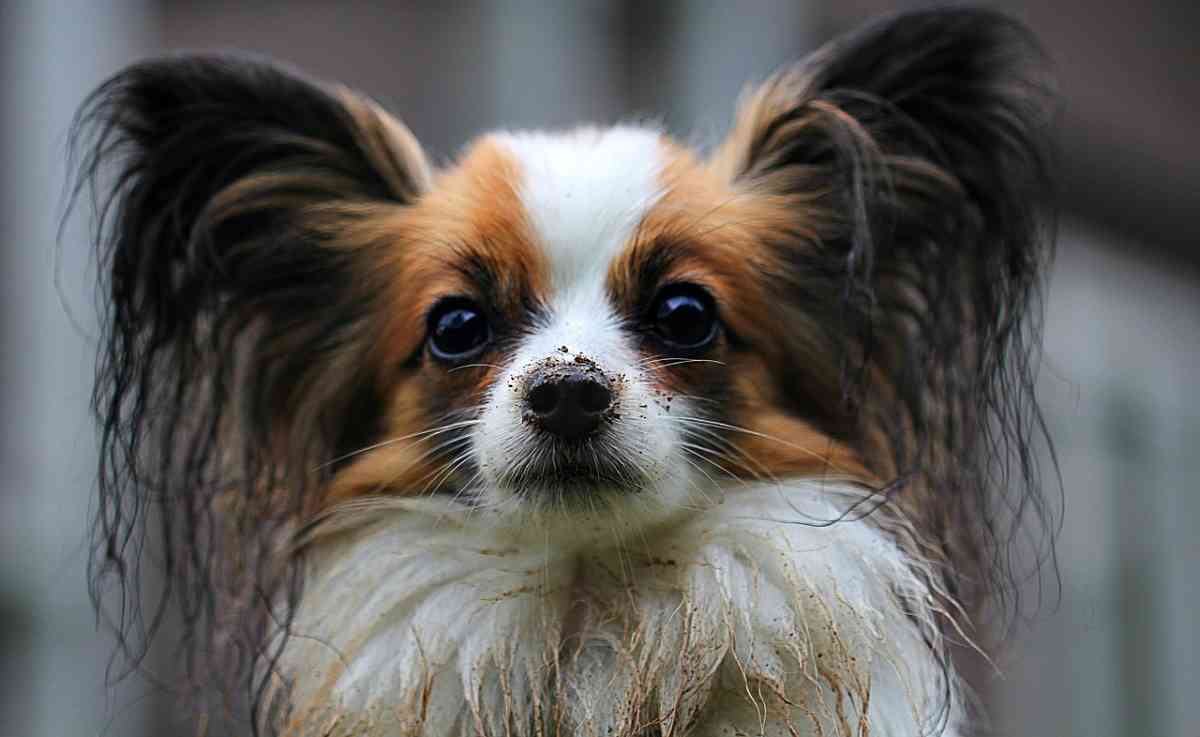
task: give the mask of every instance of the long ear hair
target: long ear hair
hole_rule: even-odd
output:
[[[887,18],[824,47],[802,65],[775,76],[745,99],[732,132],[710,164],[742,190],[792,204],[795,239],[775,246],[786,251],[791,273],[779,276],[788,300],[802,311],[825,310],[812,332],[824,335],[831,356],[840,363],[840,386],[825,387],[857,446],[890,482],[881,497],[898,502],[946,569],[946,585],[958,599],[977,604],[989,589],[1003,593],[1010,578],[1009,542],[1024,517],[1052,538],[1051,515],[1040,495],[1037,450],[1046,433],[1034,396],[1040,325],[1040,287],[1052,251],[1050,231],[1039,210],[1047,192],[1040,140],[1048,128],[1048,92],[1039,72],[1043,58],[1029,33],[1014,21],[984,9],[938,9]]]
[[[104,84],[84,104],[73,127],[72,146],[79,162],[76,195],[90,186],[97,209],[99,260],[106,297],[103,344],[93,402],[102,430],[96,544],[91,566],[93,600],[119,633],[124,652],[135,666],[168,614],[182,621],[181,655],[194,682],[246,683],[257,693],[275,631],[285,629],[300,584],[295,562],[281,564],[278,552],[296,516],[306,510],[328,473],[326,461],[371,435],[379,408],[371,371],[375,305],[383,277],[372,270],[371,246],[342,247],[333,239],[340,226],[411,202],[430,186],[430,169],[412,134],[370,101],[343,89],[324,87],[267,63],[243,58],[182,56],[133,65]],[[164,589],[147,603],[140,588],[145,546],[161,560]]]

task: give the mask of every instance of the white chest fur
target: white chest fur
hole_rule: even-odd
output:
[[[587,521],[555,539],[528,526],[516,531],[437,499],[392,500],[369,512],[371,520],[323,540],[312,551],[308,584],[279,668],[292,685],[284,733],[295,736],[446,737],[462,735],[548,735],[639,737],[643,735],[892,736],[958,732],[962,713],[956,685],[940,664],[941,647],[934,621],[938,604],[919,567],[870,522],[850,519],[833,524],[847,498],[823,485],[799,483],[739,487],[722,502],[649,530],[625,531],[612,520]]]

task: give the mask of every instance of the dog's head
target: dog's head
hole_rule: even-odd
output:
[[[800,294],[795,287],[817,279],[804,260],[815,257],[819,212],[799,216],[797,196],[761,190],[761,182],[731,174],[679,147],[655,129],[620,127],[552,134],[497,134],[475,142],[457,165],[433,179],[426,193],[408,206],[383,205],[353,228],[332,233],[347,248],[378,248],[372,268],[386,271],[370,333],[380,402],[377,433],[361,448],[347,449],[329,487],[330,502],[363,495],[445,493],[499,517],[554,525],[583,513],[634,506],[643,522],[703,502],[712,478],[827,474],[865,480],[868,474],[848,442],[849,421],[837,386],[839,351],[809,304],[819,283]]]
[[[301,591],[288,540],[312,521],[367,497],[441,494],[502,524],[540,536],[581,534],[579,521],[611,517],[636,528],[707,507],[752,480],[837,479],[877,492],[872,500],[897,502],[954,584],[974,577],[992,545],[991,482],[1010,457],[1028,482],[1032,365],[1024,314],[1045,258],[1032,201],[1041,179],[1034,136],[1043,97],[1028,69],[1029,39],[1014,23],[980,11],[937,11],[896,18],[834,43],[747,95],[729,137],[711,155],[693,152],[651,127],[583,128],[566,133],[498,133],[478,139],[453,165],[436,170],[406,128],[369,99],[261,61],[223,57],[180,57],[138,64],[102,86],[83,111],[81,132],[92,135],[82,171],[106,187],[101,250],[112,307],[96,399],[104,430],[99,577],[114,569],[124,581],[149,502],[159,504],[167,575],[199,649],[246,664],[261,656],[275,622],[261,613]]]

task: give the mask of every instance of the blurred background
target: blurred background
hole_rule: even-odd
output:
[[[27,737],[195,735],[199,727],[178,716],[169,698],[137,678],[107,690],[103,684],[113,642],[97,625],[86,594],[87,524],[93,505],[96,435],[87,409],[95,347],[94,276],[83,217],[68,221],[57,257],[54,246],[65,186],[65,138],[71,114],[91,88],[132,60],[174,49],[239,48],[286,60],[318,76],[343,81],[383,100],[443,162],[480,129],[659,118],[672,133],[702,145],[720,140],[740,88],[872,15],[918,5],[894,0],[579,1],[542,4],[515,0],[453,2],[114,0],[0,0],[0,734]],[[1022,0],[991,4],[1022,18],[1037,32],[1055,63],[1061,91],[1057,201],[1044,203],[1061,211],[1059,254],[1049,291],[1042,393],[1063,467],[1066,513],[1058,548],[1062,595],[1049,575],[1042,608],[983,680],[993,719],[988,734],[1037,737],[1200,736],[1200,496],[1194,487],[1200,471],[1200,203],[1200,5],[1192,0],[1124,2]]]

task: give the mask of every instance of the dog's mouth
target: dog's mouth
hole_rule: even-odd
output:
[[[530,449],[525,458],[515,460],[496,480],[500,487],[530,503],[554,505],[591,504],[603,496],[635,493],[645,488],[649,482],[648,475],[629,458],[623,458],[618,451],[591,443]]]

